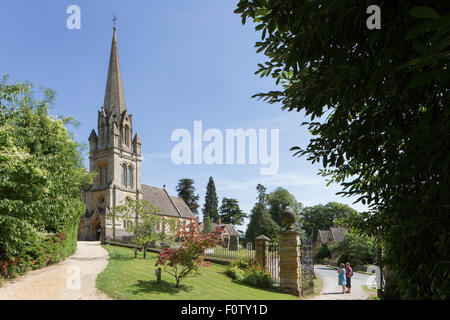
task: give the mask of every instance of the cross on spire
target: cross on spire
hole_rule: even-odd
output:
[[[114,15],[112,20],[114,24],[113,28],[115,31],[116,27],[116,22],[118,19],[117,20],[116,15]]]

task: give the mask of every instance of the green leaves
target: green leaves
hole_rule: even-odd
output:
[[[0,84],[0,252],[0,260],[9,258],[13,255],[24,256],[28,246],[33,246],[41,240],[36,238],[37,232],[47,233],[72,232],[75,228],[75,236],[63,242],[61,250],[68,253],[73,251],[73,246],[76,242],[76,231],[79,220],[85,211],[80,191],[91,184],[91,177],[83,166],[83,160],[78,151],[78,146],[72,139],[65,127],[71,120],[63,118],[59,119],[49,116],[49,108],[54,101],[55,93],[49,89],[43,89],[44,98],[38,101],[34,98],[31,84],[9,84],[5,76]]]
[[[239,14],[251,17],[258,24],[256,32],[265,32],[255,49],[265,54],[267,60],[258,66],[256,74],[272,77],[279,90],[259,93],[253,96],[271,104],[280,103],[282,110],[302,112],[308,118],[309,130],[314,135],[307,145],[292,148],[294,156],[306,156],[312,163],[323,162],[322,175],[343,188],[338,194],[353,197],[363,204],[367,203],[372,216],[359,226],[366,232],[382,236],[391,253],[391,265],[402,285],[401,293],[410,298],[443,296],[450,287],[450,280],[443,281],[439,278],[428,279],[410,267],[411,261],[417,262],[438,274],[443,256],[450,256],[450,242],[437,241],[436,235],[447,234],[445,228],[450,222],[443,208],[449,207],[445,199],[449,199],[450,129],[449,97],[450,77],[448,66],[450,55],[450,1],[434,0],[423,6],[423,2],[411,0],[380,3],[384,23],[381,30],[371,31],[366,28],[367,16],[360,6],[350,5],[345,1],[326,1],[319,7],[315,1],[292,0],[242,1],[238,3]],[[450,275],[450,265],[445,268]],[[430,281],[437,284],[431,288]]]
[[[429,7],[421,6],[417,6],[413,8],[412,8],[410,12],[411,15],[416,18],[425,19],[435,19],[439,18],[439,14],[436,11]]]

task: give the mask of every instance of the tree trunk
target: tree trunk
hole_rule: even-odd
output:
[[[143,251],[143,256],[145,260],[146,258],[146,247],[144,244]]]

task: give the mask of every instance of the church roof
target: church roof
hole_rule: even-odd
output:
[[[225,229],[228,233],[229,235],[233,236],[237,236],[239,237],[240,235],[236,230],[232,224],[221,224],[219,225],[215,223],[212,223],[213,229],[216,229],[218,227]]]
[[[345,239],[345,234],[347,230],[344,228],[330,228],[330,231],[333,238],[335,242],[337,242],[341,241]]]
[[[176,217],[187,218],[194,218],[194,215],[186,204],[183,199],[176,197],[170,196],[164,189],[146,185],[142,184],[143,199],[153,204],[161,210],[158,214],[163,215]]]
[[[328,236],[330,231],[328,230],[319,230],[318,233],[318,239],[320,239],[321,244],[326,244],[328,239]]]
[[[118,118],[126,109],[125,99],[120,67],[118,49],[116,38],[116,29],[114,28],[110,57],[106,89],[104,103],[104,107],[108,115],[114,112]]]

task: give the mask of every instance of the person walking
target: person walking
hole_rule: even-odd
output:
[[[353,272],[349,262],[347,262],[345,267],[346,283],[347,290],[346,293],[350,293],[351,291],[351,278],[353,274]]]
[[[346,282],[346,271],[344,263],[341,263],[337,270],[338,276],[338,285],[341,285],[342,287],[342,294],[346,293],[345,292]]]

